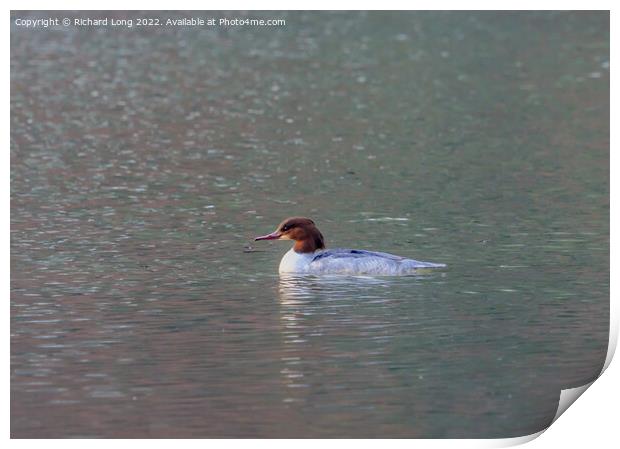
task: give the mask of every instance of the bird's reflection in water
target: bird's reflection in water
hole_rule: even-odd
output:
[[[370,277],[314,276],[282,275],[279,281],[279,294],[281,333],[283,342],[282,367],[281,371],[283,382],[287,389],[283,402],[306,402],[309,395],[320,394],[338,382],[342,364],[356,357],[353,350],[342,346],[358,335],[367,321],[363,313],[356,313],[355,308],[361,302],[375,302],[379,299],[385,300],[384,295],[378,296],[376,287],[380,287],[379,292],[386,292],[381,287],[389,286],[388,281]],[[322,373],[321,377],[307,378],[308,373]]]

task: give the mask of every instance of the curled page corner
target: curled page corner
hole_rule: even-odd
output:
[[[567,389],[561,390],[560,397],[557,410],[555,415],[550,425],[552,425],[573,403],[593,384],[596,380],[593,381],[578,387]]]
[[[528,443],[542,435],[566,410],[595,382],[593,381],[582,386],[561,390],[557,411],[552,421],[543,429],[537,432],[531,434],[518,437],[506,438],[493,440],[493,441],[489,447],[494,447],[499,448],[516,446]]]
[[[612,306],[610,321],[609,340],[606,358],[603,367],[594,380],[581,386],[573,388],[561,390],[558,408],[550,426],[576,401],[604,372],[610,364],[616,350],[618,333],[618,329],[613,318],[613,308]]]
[[[601,376],[611,363],[617,346],[618,334],[618,322],[616,309],[611,303],[610,312],[609,341],[608,345],[606,358],[603,367],[600,372],[593,381],[579,387],[569,389],[561,390],[560,398],[556,414],[550,425],[554,423],[595,381]]]
[[[578,387],[561,390],[559,399],[558,408],[554,417],[547,427],[537,432],[531,434],[518,437],[506,438],[491,440],[489,447],[509,447],[524,444],[537,438],[545,432],[583,393],[603,374],[610,364],[615,352],[617,346],[618,326],[614,325],[618,322],[614,318],[614,309],[612,306],[610,321],[609,341],[607,353],[604,365],[600,372],[593,381]]]

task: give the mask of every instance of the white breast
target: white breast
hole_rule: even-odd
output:
[[[308,268],[310,263],[313,259],[315,255],[314,253],[296,253],[292,247],[283,257],[280,263],[279,268],[279,273],[303,273],[308,272]]]

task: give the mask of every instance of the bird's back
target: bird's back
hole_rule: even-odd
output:
[[[428,268],[437,268],[444,267],[445,265],[414,260],[387,253],[352,249],[342,249],[331,249],[318,252],[308,266],[308,271],[317,274],[339,274],[362,275],[399,275],[412,274],[421,269]]]

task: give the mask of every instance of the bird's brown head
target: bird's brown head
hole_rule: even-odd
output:
[[[256,237],[255,240],[291,240],[295,241],[294,250],[299,253],[304,253],[313,252],[319,249],[325,248],[323,236],[311,219],[303,217],[291,217],[286,219],[277,227],[276,231],[264,236]]]

